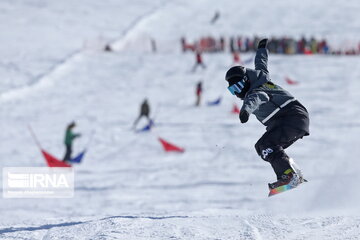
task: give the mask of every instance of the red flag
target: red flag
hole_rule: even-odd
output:
[[[172,152],[170,151],[177,152],[183,153],[185,151],[184,149],[174,145],[168,142],[161,138],[158,138],[161,143],[163,147],[166,152]]]
[[[295,85],[299,83],[299,82],[293,80],[287,77],[285,77],[285,81],[290,85]]]
[[[230,112],[234,114],[239,114],[240,112],[240,110],[236,104],[234,104],[233,107],[232,111]]]
[[[46,152],[43,150],[41,150],[42,154],[43,154],[45,159],[46,159],[47,165],[50,167],[71,167],[71,165],[70,165],[65,162],[59,160],[50,154]]]

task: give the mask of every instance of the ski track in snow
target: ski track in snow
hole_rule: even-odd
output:
[[[12,227],[10,228],[0,229],[0,235],[2,234],[15,232],[28,231],[48,230],[54,228],[64,227],[77,225],[82,224],[92,223],[100,221],[102,221],[110,219],[120,219],[118,218],[125,219],[143,219],[160,220],[178,218],[187,218],[187,216],[157,216],[159,217],[153,216],[110,216],[112,217],[101,218],[103,219],[96,220],[77,222],[70,222],[55,224],[48,224],[40,226],[34,227],[20,227],[16,228]]]
[[[0,94],[0,101],[6,101],[13,100],[19,98],[25,98],[28,94],[32,94],[37,89],[46,86],[50,86],[54,78],[51,77],[54,75],[61,74],[67,66],[69,66],[73,64],[76,65],[75,59],[83,57],[84,49],[76,50],[75,51],[62,59],[52,66],[46,71],[34,77],[31,77],[27,85],[18,88],[12,89],[6,92]],[[123,31],[122,36],[108,43],[111,45],[123,45],[128,34],[139,24],[147,18],[163,7],[164,7],[164,3],[159,4],[161,5],[155,7],[144,14],[134,19]],[[12,64],[11,66],[19,71],[19,69],[16,65]],[[117,47],[113,50],[121,51],[121,47]],[[27,77],[30,77],[30,73],[26,73]]]
[[[254,226],[250,224],[247,220],[244,221],[246,226],[247,225],[248,225],[250,229],[250,231],[248,231],[252,234],[248,234],[251,236],[247,237],[246,238],[258,240],[262,240],[263,239],[260,234],[258,229]]]
[[[44,239],[53,239],[60,235],[64,239],[71,238],[73,233],[66,230],[70,227],[78,234],[81,234],[82,238],[101,239],[118,239],[124,237],[132,239],[146,239],[150,238],[169,239],[243,239],[250,240],[273,239],[297,239],[301,240],[330,239],[338,240],[343,239],[357,239],[357,233],[359,226],[360,220],[341,217],[328,217],[320,219],[299,218],[291,219],[285,217],[279,218],[272,216],[263,215],[246,217],[230,216],[231,220],[238,225],[236,226],[228,225],[222,221],[224,216],[160,216],[156,217],[152,216],[112,216],[94,220],[76,221],[29,227],[16,227],[0,229],[0,237],[10,233],[15,235],[25,233],[30,238],[36,235]],[[211,227],[214,223],[224,231],[220,233]],[[129,231],[133,233],[132,236],[128,236]]]
[[[3,103],[10,100],[15,100],[19,98],[25,98],[29,94],[33,94],[37,89],[45,87],[51,86],[53,79],[54,81],[53,75],[60,74],[67,68],[71,61],[75,60],[76,58],[80,58],[82,54],[82,50],[78,50],[63,59],[56,64],[52,66],[49,70],[31,79],[27,85],[18,88],[12,89],[8,91],[1,94],[0,99]]]

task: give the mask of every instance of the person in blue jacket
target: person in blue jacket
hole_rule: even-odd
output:
[[[284,150],[300,138],[309,135],[309,117],[307,109],[290,93],[271,81],[267,65],[268,61],[267,39],[263,39],[259,42],[255,60],[255,70],[239,66],[234,66],[227,71],[225,78],[228,83],[228,90],[237,97],[243,100],[243,104],[239,116],[241,123],[245,123],[248,121],[250,114],[254,114],[257,119],[266,127],[266,132],[258,141],[254,146],[259,156],[264,160],[270,163],[277,177],[277,181],[268,185],[270,189],[278,187],[286,184],[297,185],[303,181],[301,172],[296,170],[293,160],[286,154]]]

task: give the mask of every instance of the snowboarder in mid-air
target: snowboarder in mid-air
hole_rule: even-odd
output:
[[[81,136],[80,134],[74,134],[72,131],[75,126],[76,126],[75,122],[71,122],[67,127],[66,130],[64,142],[66,148],[66,152],[64,157],[63,160],[63,161],[67,161],[71,160],[72,148],[72,144],[74,139]]]
[[[267,39],[264,39],[259,42],[255,60],[255,70],[237,66],[231,67],[227,72],[225,78],[228,83],[228,90],[234,95],[243,100],[243,104],[239,116],[241,123],[247,123],[250,114],[254,114],[259,121],[266,126],[266,132],[258,141],[254,146],[259,156],[264,160],[270,163],[277,177],[277,181],[273,183],[269,183],[270,195],[272,195],[272,190],[280,189],[280,187],[286,185],[286,189],[293,188],[302,182],[306,181],[292,159],[286,154],[284,150],[300,138],[309,135],[309,116],[307,110],[295,97],[285,90],[271,81],[267,65],[268,60]]]

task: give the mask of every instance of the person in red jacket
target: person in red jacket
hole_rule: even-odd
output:
[[[204,63],[203,62],[203,61],[200,51],[196,51],[196,61],[194,66],[193,67],[192,72],[196,72],[195,71],[198,65],[199,67],[199,65],[204,69],[206,69],[206,67]]]
[[[241,64],[241,62],[239,52],[235,51],[232,53],[233,57],[233,64]]]

